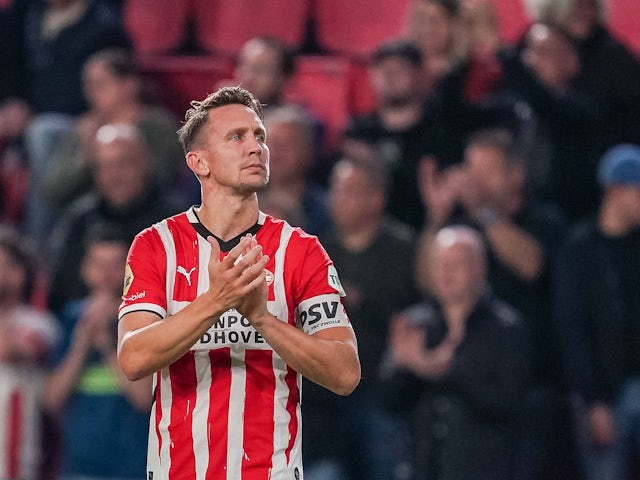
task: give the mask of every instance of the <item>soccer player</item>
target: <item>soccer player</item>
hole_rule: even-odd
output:
[[[118,359],[125,374],[131,381],[153,375],[155,399],[151,415],[147,478],[155,480],[221,480],[302,479],[300,388],[302,375],[336,393],[348,396],[361,379],[356,339],[341,300],[343,293],[334,265],[316,238],[260,211],[256,192],[265,186],[269,177],[269,153],[260,103],[247,91],[238,87],[223,87],[202,101],[194,101],[179,132],[187,164],[201,182],[202,204],[154,225],[139,234],[131,246],[127,262],[123,302],[120,308]]]

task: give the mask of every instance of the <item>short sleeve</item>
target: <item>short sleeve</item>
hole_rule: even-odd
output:
[[[135,311],[149,311],[157,314],[162,318],[166,318],[167,306],[166,283],[166,252],[159,236],[154,229],[147,229],[135,238],[130,248],[125,268],[125,272],[122,301],[119,310],[119,319],[126,314]]]
[[[298,238],[303,248],[294,248],[297,252],[296,265],[292,265],[295,272],[295,284],[294,293],[296,318],[304,333],[313,334],[326,328],[337,327],[352,327],[341,299],[345,294],[336,268],[317,238],[312,236]]]

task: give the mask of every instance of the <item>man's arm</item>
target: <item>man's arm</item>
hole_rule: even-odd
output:
[[[118,361],[128,380],[138,380],[166,367],[182,357],[225,311],[236,306],[244,296],[265,282],[263,270],[268,260],[254,240],[247,236],[221,261],[219,246],[213,238],[209,238],[212,248],[209,269],[210,284],[208,290],[179,312],[163,320],[156,313],[137,311],[128,313],[121,318],[118,328]]]
[[[254,327],[286,363],[292,368],[308,379],[340,395],[349,395],[357,386],[360,380],[361,373],[356,340],[353,330],[348,327],[337,327],[321,330],[314,334],[310,335],[291,325],[278,319],[272,315],[268,314],[259,322],[252,322]]]

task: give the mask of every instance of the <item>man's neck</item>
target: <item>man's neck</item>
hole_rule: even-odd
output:
[[[223,241],[227,241],[239,235],[250,228],[258,221],[259,209],[257,197],[255,193],[245,196],[232,196],[225,194],[218,194],[215,192],[211,192],[203,198],[202,204],[196,211],[201,223],[212,233]]]
[[[341,241],[343,245],[348,251],[357,252],[365,250],[373,241],[380,227],[379,222],[372,222],[366,225],[362,225],[355,228],[341,228],[340,231]]]

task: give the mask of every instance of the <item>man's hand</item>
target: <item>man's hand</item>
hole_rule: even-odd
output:
[[[610,408],[607,405],[599,403],[591,407],[588,412],[589,431],[592,441],[599,446],[610,446],[615,440],[615,428],[613,414]]]
[[[212,236],[207,239],[211,245],[211,257],[209,263],[209,277],[210,281],[208,293],[213,298],[216,305],[222,305],[226,309],[235,308],[249,319],[251,314],[261,314],[266,312],[266,283],[264,273],[264,269],[270,257],[262,254],[262,249],[253,236],[246,234],[221,262],[220,258],[220,249],[217,241]],[[259,311],[263,308],[264,312]]]

